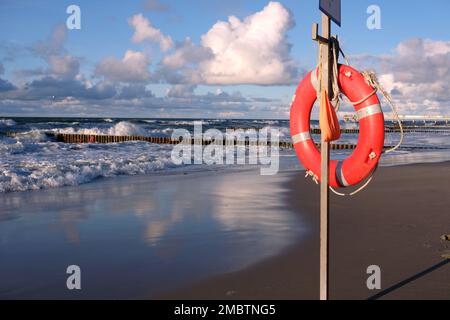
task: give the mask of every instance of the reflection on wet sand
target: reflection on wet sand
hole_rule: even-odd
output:
[[[450,154],[447,149],[442,151],[422,152],[413,153],[405,152],[399,152],[393,156],[383,157],[381,161],[381,166],[387,166],[410,165],[416,163],[439,163],[443,162],[450,161]]]
[[[54,297],[71,298],[70,294],[64,287],[64,266],[77,262],[85,271],[84,281],[89,281],[80,297],[101,298],[127,298],[157,293],[213,274],[234,271],[278,253],[300,237],[304,231],[299,216],[289,213],[282,203],[282,184],[286,178],[281,175],[273,177],[262,177],[256,172],[240,172],[236,173],[126,177],[107,179],[81,186],[40,191],[0,194],[0,233],[2,237],[0,244],[2,262],[0,274],[8,280],[0,282],[0,297]]]

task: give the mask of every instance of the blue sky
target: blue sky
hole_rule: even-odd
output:
[[[316,62],[316,45],[310,40],[311,24],[319,21],[318,0],[299,0],[279,1],[268,10],[269,1],[222,1],[210,0],[170,1],[158,0],[112,1],[0,0],[0,72],[0,116],[15,115],[125,116],[130,115],[148,117],[207,117],[284,118],[288,116],[290,99],[295,90],[295,84]],[[418,1],[396,0],[342,0],[342,29],[333,24],[333,32],[339,34],[344,49],[358,67],[375,67],[385,85],[400,102],[398,107],[405,115],[425,112],[444,115],[448,113],[450,31],[448,19],[450,4],[449,0]],[[228,39],[242,38],[235,45],[244,44],[244,49],[236,51],[217,44],[223,34],[211,31],[209,38],[210,46],[202,43],[202,36],[208,33],[220,21],[228,23]],[[71,3],[81,7],[81,30],[68,30],[64,28],[67,17],[66,9]],[[141,26],[146,24],[161,34],[155,37],[146,35],[142,41],[133,40],[137,25],[131,26],[130,19],[142,13]],[[255,19],[251,26],[261,31],[260,37],[247,38],[245,18],[254,16],[259,12],[265,12],[270,21],[278,19],[282,26]],[[266,75],[262,78],[252,56],[261,47],[261,55],[284,65],[279,68],[268,69]],[[369,30],[366,26],[368,5],[377,4],[381,10],[382,30]],[[43,52],[36,49],[39,44],[49,46],[53,40],[57,42],[54,52]],[[168,50],[162,50],[158,41],[161,37],[173,43]],[[415,72],[432,72],[435,67],[439,79],[431,79]],[[228,22],[229,16],[236,16],[241,24],[236,29]],[[169,72],[166,67],[167,57],[178,58]],[[231,69],[235,73],[225,78],[217,78],[218,73]],[[139,94],[119,97],[124,87]],[[120,64],[129,50],[133,62]],[[427,65],[419,70],[404,61]],[[60,28],[60,41],[51,37]],[[279,37],[268,45],[263,39]],[[137,72],[138,66],[149,71],[144,74]],[[129,77],[119,77],[127,72],[130,67]],[[186,38],[190,39],[191,47],[186,46]],[[73,86],[67,90],[60,90],[64,86]],[[242,64],[242,70],[234,66]],[[436,90],[429,93],[430,86]]]

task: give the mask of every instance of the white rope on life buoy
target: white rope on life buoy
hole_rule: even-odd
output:
[[[385,90],[379,82],[375,72],[373,71],[364,71],[362,73],[367,83],[374,89],[373,92],[359,101],[350,103],[354,105],[359,105],[366,101],[379,91],[383,96],[389,105],[399,125],[400,131],[400,140],[396,146],[384,152],[386,155],[393,152],[400,148],[404,140],[404,132],[403,125],[396,108],[389,93]],[[335,102],[336,113],[339,109],[340,103],[339,98],[341,97],[338,80],[338,66],[339,52],[341,52],[348,66],[349,62],[340,46],[338,39],[333,37],[331,43],[332,47],[333,65],[333,77],[332,81],[333,95],[334,99],[338,98]],[[365,184],[355,191],[348,194],[340,193],[332,187],[329,189],[336,195],[344,197],[349,196],[353,196],[359,193],[368,187],[372,181],[378,165]]]

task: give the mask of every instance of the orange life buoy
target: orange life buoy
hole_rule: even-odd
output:
[[[352,155],[343,161],[330,160],[329,186],[336,188],[342,188],[357,185],[370,176],[377,166],[383,151],[385,134],[384,123],[384,117],[378,97],[371,86],[366,82],[364,76],[352,67],[340,65],[338,79],[341,92],[348,97],[350,101],[359,103],[354,105],[359,120],[360,132],[357,146]],[[291,109],[290,120],[291,134],[296,152],[298,157],[307,170],[313,173],[320,181],[321,175],[321,155],[310,134],[310,118],[313,107],[318,95],[317,91],[319,86],[318,79],[318,70],[314,69],[302,80],[297,89]]]

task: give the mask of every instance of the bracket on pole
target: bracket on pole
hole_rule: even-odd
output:
[[[328,44],[329,42],[329,40],[319,35],[319,25],[316,23],[315,22],[312,26],[312,40],[316,41],[323,44]]]

